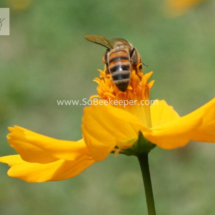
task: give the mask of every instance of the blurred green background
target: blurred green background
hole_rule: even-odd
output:
[[[102,35],[108,38],[121,37],[131,42],[140,51],[143,61],[150,66],[145,68],[145,72],[154,71],[153,77],[156,81],[151,93],[151,98],[164,99],[178,111],[180,115],[186,114],[207,102],[214,97],[215,87],[215,48],[215,15],[215,3],[211,1],[192,9],[182,16],[172,19],[166,16],[163,9],[164,0],[113,1],[85,0],[67,0],[63,1],[55,0],[50,1],[44,0],[1,0],[0,7],[9,7],[11,11],[11,36],[0,36],[0,156],[16,153],[6,142],[7,126],[19,125],[39,133],[60,139],[77,140],[81,138],[81,120],[84,109],[80,106],[58,106],[56,100],[66,100],[87,98],[96,93],[96,83],[91,81],[99,74],[96,69],[103,69],[103,64],[101,59],[105,49],[86,41],[83,35],[90,34]],[[142,214],[147,214],[144,192],[139,166],[136,157],[117,156],[110,155],[107,159],[94,165],[75,178],[66,181],[37,184],[29,184],[18,179],[9,178],[6,174],[7,165],[0,164],[0,214],[5,215],[58,215],[79,214],[83,215]],[[170,151],[157,148],[150,153],[151,172],[157,211],[158,215],[178,215],[185,214],[193,215],[214,214],[215,184],[215,145],[198,143],[191,143],[184,148]]]

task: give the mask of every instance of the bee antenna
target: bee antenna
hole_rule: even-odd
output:
[[[148,67],[148,65],[144,63],[141,63],[145,66]]]

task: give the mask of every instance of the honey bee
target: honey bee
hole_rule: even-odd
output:
[[[120,38],[116,38],[109,40],[102,36],[92,35],[86,35],[85,38],[86,39],[91,42],[101,45],[107,48],[106,52],[103,56],[103,61],[106,65],[105,73],[111,74],[111,75],[113,82],[120,91],[125,92],[130,82],[130,79],[131,71],[134,70],[137,72],[141,69],[141,66],[137,66],[141,64],[141,58],[135,47],[127,41],[124,39]]]

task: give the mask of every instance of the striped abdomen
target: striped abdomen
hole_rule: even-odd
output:
[[[127,88],[129,84],[130,80],[131,68],[130,58],[127,52],[123,50],[116,50],[118,51],[111,52],[109,56],[109,66],[108,64],[109,72],[110,72],[114,83],[117,87],[120,90],[124,92]]]

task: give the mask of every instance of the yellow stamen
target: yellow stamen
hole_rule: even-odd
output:
[[[95,98],[102,98],[98,95],[94,95],[92,96],[91,96],[89,100],[93,100]]]
[[[149,97],[150,89],[153,85],[154,81],[148,82],[149,79],[154,72],[150,72],[144,75],[141,69],[139,71],[133,70],[130,76],[130,84],[125,92],[120,91],[115,85],[112,80],[111,74],[106,74],[105,71],[99,70],[100,74],[100,78],[95,78],[94,80],[98,85],[97,89],[99,97],[103,100],[107,100],[111,104],[118,108],[121,108],[137,116],[147,127],[151,127],[150,108],[150,102]],[[141,62],[136,68],[140,68]],[[90,97],[93,98],[95,97]]]

